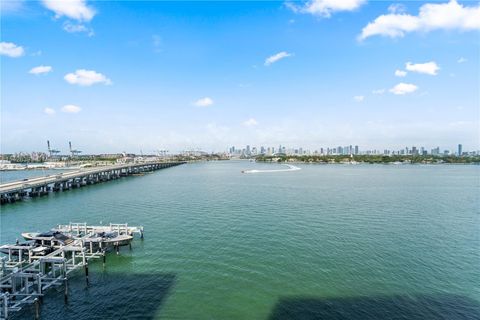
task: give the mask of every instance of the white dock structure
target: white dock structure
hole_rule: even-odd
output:
[[[65,300],[68,300],[68,280],[71,273],[80,268],[84,269],[87,285],[89,284],[88,265],[91,260],[102,258],[105,266],[107,252],[114,248],[118,254],[120,245],[129,245],[130,249],[134,234],[138,234],[143,239],[143,227],[133,227],[126,224],[112,224],[105,226],[89,226],[85,223],[71,223],[67,225],[60,225],[52,229],[53,232],[60,232],[70,240],[62,243],[56,237],[35,237],[35,241],[31,241],[27,243],[1,246],[1,251],[6,255],[1,258],[0,271],[0,320],[8,319],[14,312],[18,312],[27,305],[35,305],[35,319],[40,319],[40,309],[42,298],[50,288],[63,286]],[[38,249],[49,247],[50,253],[42,255]],[[110,237],[103,237],[108,233]],[[125,239],[129,240],[121,244]]]
[[[46,195],[50,192],[66,191],[72,188],[79,188],[83,186],[94,184],[120,178],[125,176],[134,175],[179,165],[186,162],[145,162],[143,163],[132,163],[81,169],[69,172],[65,172],[34,178],[26,179],[0,184],[0,203],[3,204],[19,201],[26,197],[36,197]]]

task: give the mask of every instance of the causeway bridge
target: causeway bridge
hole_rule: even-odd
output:
[[[55,173],[45,176],[26,179],[0,184],[0,198],[1,204],[12,203],[27,197],[36,197],[46,195],[52,192],[65,191],[73,188],[77,188],[98,183],[112,180],[131,175],[138,175],[143,173],[171,167],[186,163],[184,162],[146,162],[142,163],[130,163],[88,168],[72,171]]]

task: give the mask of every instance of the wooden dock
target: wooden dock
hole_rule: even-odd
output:
[[[142,163],[132,163],[82,169],[68,172],[62,172],[41,177],[26,179],[0,184],[0,203],[3,204],[16,202],[28,197],[35,197],[47,195],[51,192],[65,191],[71,189],[108,181],[131,175],[140,175],[146,172],[158,170],[186,163],[184,162],[146,162]]]
[[[5,256],[1,257],[0,274],[0,319],[8,319],[14,312],[18,312],[27,305],[35,305],[35,319],[39,319],[42,298],[50,288],[63,286],[65,300],[68,301],[68,280],[71,273],[83,267],[87,285],[89,284],[88,265],[94,259],[102,259],[105,267],[107,252],[114,250],[119,253],[120,242],[115,242],[115,239],[131,239],[121,245],[129,245],[130,250],[133,237],[136,233],[143,239],[144,227],[133,227],[126,224],[112,224],[105,226],[89,226],[85,223],[71,223],[67,225],[59,225],[51,231],[67,236],[69,241],[61,242],[55,237],[48,238],[39,236],[36,240],[25,243],[17,243],[13,245],[5,245],[0,247]],[[46,255],[39,254],[38,248],[47,248],[52,251]],[[105,234],[112,234],[116,237],[104,237]]]

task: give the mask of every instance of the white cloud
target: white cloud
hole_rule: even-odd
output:
[[[433,61],[430,62],[413,64],[414,63],[408,62],[406,64],[406,70],[413,72],[421,73],[426,74],[433,75],[437,75],[438,71],[439,70],[440,70],[439,66]]]
[[[283,51],[271,56],[266,59],[264,65],[267,66],[268,66],[282,59],[289,57],[293,56],[292,55],[291,53],[288,53],[284,51]]]
[[[24,49],[22,47],[10,42],[0,42],[0,55],[3,55],[16,58],[17,57],[23,56],[25,53]]]
[[[62,112],[69,113],[77,113],[81,111],[81,108],[75,105],[66,105],[61,108]]]
[[[35,67],[30,70],[29,73],[32,74],[38,75],[39,74],[45,74],[51,72],[53,70],[51,66],[45,66],[42,65]]]
[[[363,101],[365,97],[361,95],[357,95],[359,96],[355,96],[353,97],[355,101],[360,102],[362,102]]]
[[[383,89],[378,89],[372,90],[372,93],[376,95],[380,95],[384,94],[386,90],[382,88]]]
[[[398,70],[398,68],[395,72],[395,76],[400,77],[405,77],[407,74],[407,72],[402,70]]]
[[[205,98],[201,98],[194,102],[194,105],[198,107],[208,107],[214,104],[214,100],[209,97],[203,97]]]
[[[457,63],[463,63],[468,61],[466,58],[462,57],[460,57],[457,61]]]
[[[389,90],[392,93],[396,95],[404,95],[406,94],[415,92],[418,88],[417,86],[413,84],[403,83],[399,83]]]
[[[104,75],[95,71],[91,70],[80,69],[72,73],[67,74],[63,77],[68,83],[72,84],[76,84],[82,86],[90,86],[97,83],[101,83],[109,85],[113,82]]]
[[[69,21],[66,21],[63,25],[63,29],[68,32],[71,33],[77,33],[81,32],[88,33],[86,34],[90,37],[94,35],[94,32],[92,28],[90,28],[83,24],[74,24]]]
[[[48,107],[44,109],[44,113],[48,115],[52,115],[56,113],[57,112],[53,109]]]
[[[352,11],[357,9],[367,1],[365,0],[311,0],[303,5],[299,6],[290,2],[286,3],[287,7],[296,13],[305,13],[327,18],[331,17],[332,13],[342,11]]]
[[[250,118],[242,123],[244,126],[251,127],[258,125],[258,124],[257,120],[253,118]]]
[[[406,12],[406,8],[404,4],[396,3],[397,4],[392,4],[388,7],[388,11],[391,13],[402,13]]]
[[[472,6],[464,6],[460,4],[455,0],[449,1],[451,2],[438,4],[434,3],[429,4],[425,4],[420,7],[418,16],[396,12],[379,16],[374,21],[367,24],[362,30],[359,40],[363,40],[371,36],[378,35],[393,37],[403,37],[406,33],[416,31],[427,32],[435,30],[457,30],[461,31],[480,30],[480,5]]]
[[[43,5],[50,10],[55,12],[57,18],[64,16],[78,21],[90,21],[96,14],[95,10],[87,5],[85,0],[42,0]]]

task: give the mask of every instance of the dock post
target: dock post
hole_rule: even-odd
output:
[[[89,284],[89,274],[88,267],[88,263],[86,263],[84,267],[85,269],[86,283],[88,287]]]
[[[8,298],[9,294],[7,291],[3,296],[3,301],[4,313],[3,315],[6,320],[8,317]]]
[[[105,268],[106,262],[106,253],[107,252],[103,251],[103,268]]]
[[[37,274],[37,292],[39,295],[39,303],[41,303],[43,299],[42,286],[42,281],[41,283],[42,277],[41,273]]]
[[[116,247],[116,253],[118,256],[119,252],[119,246],[117,242]]]
[[[34,301],[35,307],[35,320],[39,320],[40,318],[40,305],[38,297],[37,299],[36,297]]]
[[[131,240],[129,243],[129,249],[131,252],[132,249]]]
[[[68,279],[66,275],[65,274],[64,281],[64,288],[65,286],[64,297],[65,303],[69,302],[68,301]]]

